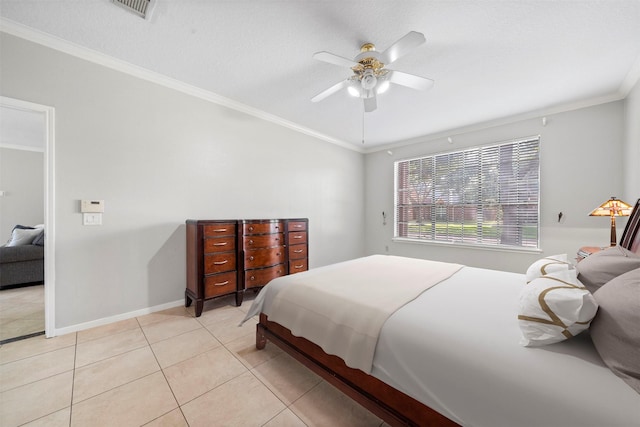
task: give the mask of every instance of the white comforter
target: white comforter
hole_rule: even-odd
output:
[[[585,333],[568,341],[539,348],[527,348],[519,345],[520,335],[517,320],[518,295],[525,282],[524,275],[468,267],[464,267],[444,282],[429,289],[390,316],[381,329],[373,361],[372,375],[402,391],[464,426],[491,427],[627,427],[640,426],[640,396],[605,366]],[[267,314],[274,297],[285,284],[273,281],[262,290],[254,302],[247,317],[263,312]]]
[[[341,357],[348,366],[370,373],[380,330],[385,322],[394,312],[429,288],[448,278],[462,267],[461,265],[395,256],[374,255],[309,271],[302,275],[285,276],[274,280],[290,283],[277,294],[265,313],[273,321],[288,327],[294,335],[303,337],[317,344],[327,353]]]

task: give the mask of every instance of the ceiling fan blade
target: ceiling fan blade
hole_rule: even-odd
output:
[[[393,44],[380,54],[379,60],[386,65],[388,65],[417,47],[426,42],[426,38],[422,33],[411,31]]]
[[[425,90],[431,88],[434,84],[434,80],[398,71],[393,70],[389,70],[387,74],[387,79],[392,83],[408,87],[413,89],[420,90]]]
[[[313,58],[315,59],[335,65],[347,67],[352,67],[359,64],[350,59],[339,56],[325,51],[314,53]]]
[[[377,103],[376,98],[377,97],[373,96],[369,98],[364,98],[364,111],[367,112],[371,112],[377,109]]]
[[[320,93],[315,96],[310,100],[313,102],[318,102],[335,93],[339,91],[347,86],[349,81],[347,80],[343,80]]]

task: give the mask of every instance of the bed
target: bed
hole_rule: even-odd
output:
[[[269,340],[391,425],[442,426],[562,426],[640,426],[640,393],[606,364],[594,345],[588,331],[558,343],[527,348],[521,344],[523,333],[517,318],[523,288],[529,286],[526,275],[462,266],[447,267],[428,261],[381,255],[374,255],[275,279],[265,287],[255,299],[246,318],[260,314],[255,345],[261,350]],[[347,287],[359,269],[372,277],[392,274],[394,269],[405,271],[410,265],[421,266],[439,269],[440,278],[423,290],[409,291],[408,301],[393,311],[380,325],[370,360],[344,349],[362,337],[337,338],[339,348],[331,348],[334,330],[304,329],[305,312],[329,323],[339,302],[330,304],[330,314],[322,313],[320,302],[327,296],[309,295],[306,307],[301,309],[285,295],[316,287],[324,290],[324,278],[336,283],[336,276],[349,279],[336,287]],[[638,221],[631,218],[620,242],[626,241],[638,254],[640,237]],[[626,276],[640,274],[640,268],[620,276]],[[635,347],[631,358],[640,355]]]

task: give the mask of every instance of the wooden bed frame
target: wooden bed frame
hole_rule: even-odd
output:
[[[276,345],[334,386],[392,426],[460,426],[453,421],[416,400],[361,370],[349,368],[341,358],[326,353],[317,345],[306,339],[292,335],[290,330],[277,323],[269,321],[265,314],[261,312],[256,334],[256,348],[264,349],[267,339]],[[630,250],[640,254],[640,198],[638,200],[622,235],[621,244]]]
[[[293,336],[290,330],[274,322],[269,321],[267,316],[261,312],[256,335],[256,348],[264,349],[267,339],[276,345],[351,398],[366,408],[392,426],[460,426],[432,409],[374,377],[358,369],[349,368],[341,358],[325,353],[319,346],[304,338]]]

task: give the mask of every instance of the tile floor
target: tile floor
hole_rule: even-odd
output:
[[[192,426],[381,426],[386,424],[365,409],[346,397],[271,343],[262,351],[255,350],[255,318],[238,327],[251,301],[245,301],[241,307],[234,307],[232,299],[224,298],[206,303],[202,317],[195,318],[193,308],[179,307],[79,332],[48,339],[41,336],[0,346],[0,426]]]
[[[7,339],[42,331],[44,331],[45,322],[44,311],[44,285],[36,285],[26,287],[7,289],[0,291],[0,341]]]

